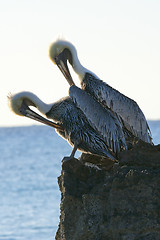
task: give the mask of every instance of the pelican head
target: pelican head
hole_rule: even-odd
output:
[[[45,118],[40,115],[29,108],[29,106],[32,106],[38,109],[42,114],[46,115],[52,107],[52,104],[46,104],[39,99],[36,95],[30,92],[22,92],[12,95],[10,94],[8,97],[8,104],[11,110],[12,111],[16,114],[20,116],[24,116],[32,119],[42,123],[53,127],[58,129],[62,130],[62,127],[59,125],[53,122],[52,122]]]
[[[14,94],[13,96],[11,93],[8,97],[8,104],[11,110],[16,114],[20,116],[25,116],[27,108],[28,109],[29,109],[28,106],[34,106],[35,108],[35,104],[30,100],[29,95],[32,95],[28,92],[20,92],[22,93]]]
[[[70,86],[75,85],[72,78],[68,68],[67,61],[71,65],[80,78],[82,80],[87,70],[81,64],[78,58],[76,49],[70,42],[61,40],[57,40],[50,45],[49,52],[49,56],[53,63],[57,65],[67,80],[70,85]]]

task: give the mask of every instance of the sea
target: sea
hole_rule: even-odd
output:
[[[36,125],[31,126],[19,127],[0,127],[0,240],[51,240],[55,239],[56,232],[58,228],[60,212],[60,193],[57,180],[61,173],[61,161],[64,156],[69,156],[72,149],[70,145],[56,133],[54,129],[46,126]],[[156,145],[160,143],[160,121],[148,121],[152,134],[154,144]],[[76,157],[80,155],[78,151]]]

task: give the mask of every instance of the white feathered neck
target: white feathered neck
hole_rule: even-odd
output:
[[[67,41],[63,40],[58,40],[54,42],[50,45],[49,52],[49,56],[54,63],[55,63],[55,57],[57,56],[66,48],[71,52],[72,58],[72,66],[74,70],[78,75],[81,80],[83,79],[86,73],[89,73],[93,75],[97,78],[98,78],[94,73],[84,67],[83,67],[78,58],[76,49],[73,44]]]
[[[28,106],[35,106],[41,113],[45,115],[51,108],[53,104],[47,104],[45,103],[41,100],[34,94],[30,92],[22,92],[8,96],[8,103],[11,110],[18,115],[23,115],[20,112],[20,110],[22,103],[24,100],[26,101]]]

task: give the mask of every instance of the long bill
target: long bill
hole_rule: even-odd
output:
[[[40,122],[44,124],[60,130],[63,131],[64,131],[64,130],[62,126],[47,119],[43,117],[37,113],[36,113],[32,110],[26,105],[23,105],[20,110],[20,111],[23,115],[24,116],[25,116],[36,121]]]
[[[63,55],[63,51],[62,53],[58,55],[55,59],[56,64],[59,68],[62,73],[68,82],[70,86],[75,85],[75,84],[69,71],[67,64],[67,58],[66,60],[64,56]]]

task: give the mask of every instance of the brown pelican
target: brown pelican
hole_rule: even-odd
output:
[[[108,157],[113,160],[115,159],[113,155],[122,148],[127,149],[122,128],[118,120],[112,113],[108,112],[108,119],[106,116],[106,121],[108,120],[108,130],[107,128],[107,123],[102,130],[102,133],[92,127],[83,112],[77,107],[73,101],[69,96],[62,99],[52,104],[47,104],[42,101],[34,94],[30,92],[21,92],[14,95],[8,97],[9,101],[9,105],[12,111],[16,114],[21,116],[25,116],[48,125],[54,127],[59,135],[66,139],[71,146],[73,146],[73,150],[69,158],[65,159],[66,160],[73,158],[75,153],[77,149],[85,153],[95,154],[101,156]],[[56,122],[52,122],[36,113],[28,107],[32,106],[36,108],[44,115]],[[111,132],[109,128],[114,128],[114,133],[111,137]],[[72,92],[72,87],[78,89],[75,85],[70,88],[70,92]],[[103,131],[105,131],[106,136],[103,138]],[[109,139],[107,142],[107,133]],[[84,94],[87,95],[91,98],[87,93]],[[82,92],[84,92],[83,90],[79,89]]]
[[[101,80],[93,73],[87,69],[82,66],[78,58],[76,48],[69,42],[61,40],[58,40],[51,45],[49,51],[49,55],[52,61],[57,64],[60,69],[71,86],[75,84],[74,83],[71,76],[67,65],[67,61],[70,63],[74,70],[78,75],[80,79],[81,84],[81,88],[95,98],[104,108],[108,108],[115,112],[122,121],[126,129],[130,131],[133,135],[146,142],[152,143],[151,133],[145,117],[138,105],[135,101],[127,97]],[[85,104],[87,105],[87,101]]]

